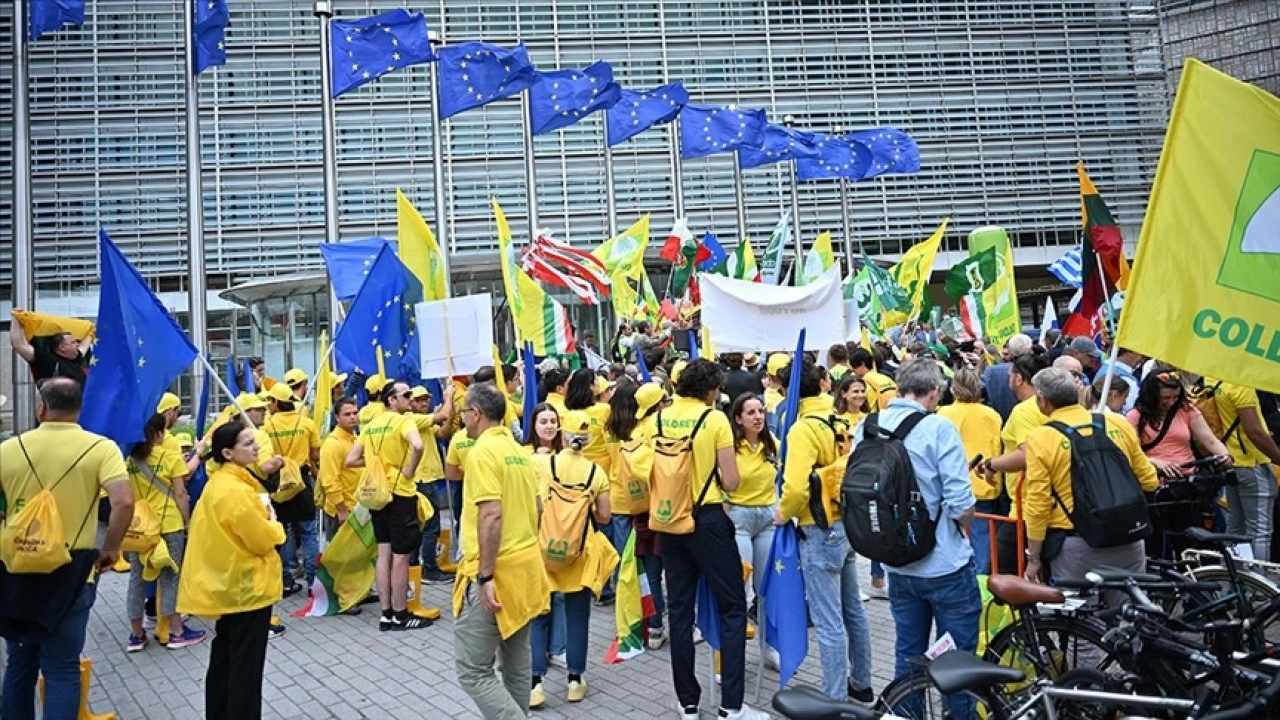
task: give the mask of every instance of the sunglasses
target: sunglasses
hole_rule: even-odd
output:
[[[412,399],[412,391],[406,391],[399,394],[399,397],[403,399]]]

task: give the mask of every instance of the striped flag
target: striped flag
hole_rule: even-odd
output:
[[[530,341],[533,345],[533,352],[539,356],[572,354],[577,351],[571,326],[565,308],[547,293],[516,264],[510,227],[500,206],[494,197],[492,204],[498,231],[499,250],[502,267],[505,292],[510,309],[518,342]]]
[[[522,263],[524,271],[537,280],[570,290],[586,304],[595,306],[610,295],[610,281],[606,273],[605,264],[591,253],[557,240],[540,232],[523,252]]]
[[[749,238],[743,238],[727,261],[727,265],[730,276],[736,279],[753,282],[761,282],[761,276]]]
[[[968,294],[961,298],[959,305],[961,320],[965,329],[974,340],[984,338],[984,309],[980,295]]]
[[[305,606],[293,613],[293,617],[320,617],[337,615],[355,606],[367,596],[374,580],[377,545],[368,511],[359,506],[339,529],[320,557],[316,575],[312,585],[312,596]]]
[[[1080,288],[1083,283],[1082,260],[1082,246],[1078,245],[1048,266],[1048,271],[1063,283],[1074,288]]]
[[[647,634],[647,618],[657,614],[643,562],[635,556],[636,533],[632,530],[625,546],[619,567],[615,608],[617,635],[606,653],[604,661],[611,664],[619,663],[642,654],[644,650],[644,641]]]

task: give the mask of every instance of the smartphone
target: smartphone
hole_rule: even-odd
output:
[[[979,454],[970,461],[969,466],[970,471],[976,470],[983,462],[985,458],[982,454]]]

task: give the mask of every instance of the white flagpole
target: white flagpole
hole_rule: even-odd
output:
[[[437,62],[429,62],[429,79],[430,85],[433,179],[433,186],[435,210],[435,233],[440,253],[440,258],[445,278],[444,293],[446,298],[451,297],[450,244],[450,234],[446,217],[447,203],[445,188],[443,151],[445,146],[443,131],[443,123],[439,115],[439,94]],[[439,32],[432,31],[427,34],[432,45],[435,49],[444,45],[443,29]]]
[[[325,243],[338,243],[340,239],[337,178],[336,173],[336,123],[333,96],[331,25],[333,10],[330,0],[315,0],[314,13],[320,23],[319,41],[320,45],[322,111],[321,115],[322,125],[323,184],[325,211]],[[331,334],[335,335],[342,310],[331,286],[328,293],[329,326]]]
[[[800,230],[797,172],[797,162],[794,160],[787,162],[790,170],[789,175],[790,204],[792,215],[792,225],[795,257],[794,266],[796,270],[794,274],[797,285],[801,276],[799,271],[803,266],[803,239]],[[791,129],[795,122],[793,115],[786,115],[784,119],[784,126]]]
[[[13,307],[34,310],[36,303],[34,281],[34,244],[33,240],[28,75],[29,66],[28,45],[29,9],[26,0],[17,0],[13,3],[12,48],[13,118]],[[24,370],[26,363],[17,353],[13,351],[13,421],[15,431],[20,433],[33,428],[35,421],[34,389],[30,374]],[[9,332],[22,332],[14,323]]]
[[[537,202],[536,179],[536,166],[534,152],[531,117],[531,103],[527,92],[521,93],[523,138],[526,181],[526,194],[528,225],[528,240],[531,241],[537,234],[539,220]]]

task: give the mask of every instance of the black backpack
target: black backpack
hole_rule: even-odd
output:
[[[1060,496],[1050,487],[1053,498],[1069,516],[1077,534],[1092,548],[1109,548],[1144,539],[1152,533],[1146,498],[1127,457],[1107,435],[1105,421],[1102,415],[1094,413],[1090,425],[1073,427],[1056,420],[1047,424],[1068,438],[1071,446],[1071,484],[1075,508],[1068,510]],[[1094,431],[1089,435],[1083,435],[1080,430],[1089,427]]]
[[[888,432],[880,427],[878,413],[871,414],[864,422],[864,437],[849,459],[841,489],[843,504],[843,520],[849,542],[857,553],[892,567],[901,567],[922,559],[932,552],[936,544],[937,517],[932,517],[920,491],[912,461],[902,441],[926,415],[916,412],[904,418],[896,429]]]

